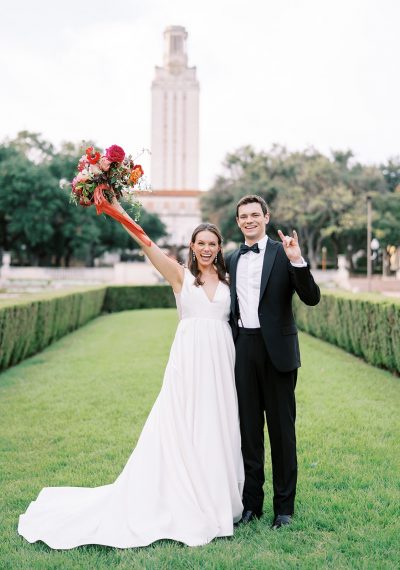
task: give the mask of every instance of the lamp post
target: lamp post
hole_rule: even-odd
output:
[[[372,269],[371,249],[372,227],[372,209],[371,196],[367,194],[367,250],[366,248],[367,254],[367,275],[368,291],[371,291]]]
[[[325,271],[326,271],[327,259],[327,248],[328,247],[324,246],[322,248],[322,270]]]

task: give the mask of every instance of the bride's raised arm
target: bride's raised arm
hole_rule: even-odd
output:
[[[170,284],[175,292],[179,293],[182,287],[184,275],[184,268],[176,261],[170,258],[153,242],[148,245],[132,232],[127,227],[123,226],[129,234],[141,247],[143,251],[153,265]],[[113,205],[126,219],[133,221],[118,201],[114,198]]]

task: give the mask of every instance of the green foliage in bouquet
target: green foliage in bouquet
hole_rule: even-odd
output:
[[[319,304],[315,307],[307,307],[296,298],[295,305],[295,314],[298,327],[312,335],[336,345],[351,353],[361,357],[373,365],[383,367],[400,374],[400,303],[386,299],[382,300],[368,299],[345,293],[324,293]]]

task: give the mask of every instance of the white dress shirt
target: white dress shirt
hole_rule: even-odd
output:
[[[264,258],[268,237],[266,234],[258,243],[259,253],[251,251],[244,254],[240,255],[237,267],[236,282],[236,289],[238,297],[240,317],[239,325],[248,328],[260,328],[258,313],[262,270]],[[305,267],[307,264],[302,257],[302,263],[291,263],[296,267]]]

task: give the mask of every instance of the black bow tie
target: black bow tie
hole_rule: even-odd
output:
[[[256,243],[251,246],[249,246],[245,244],[241,244],[239,253],[240,255],[245,254],[250,251],[253,251],[254,253],[258,253],[260,252],[259,248],[258,243]]]

